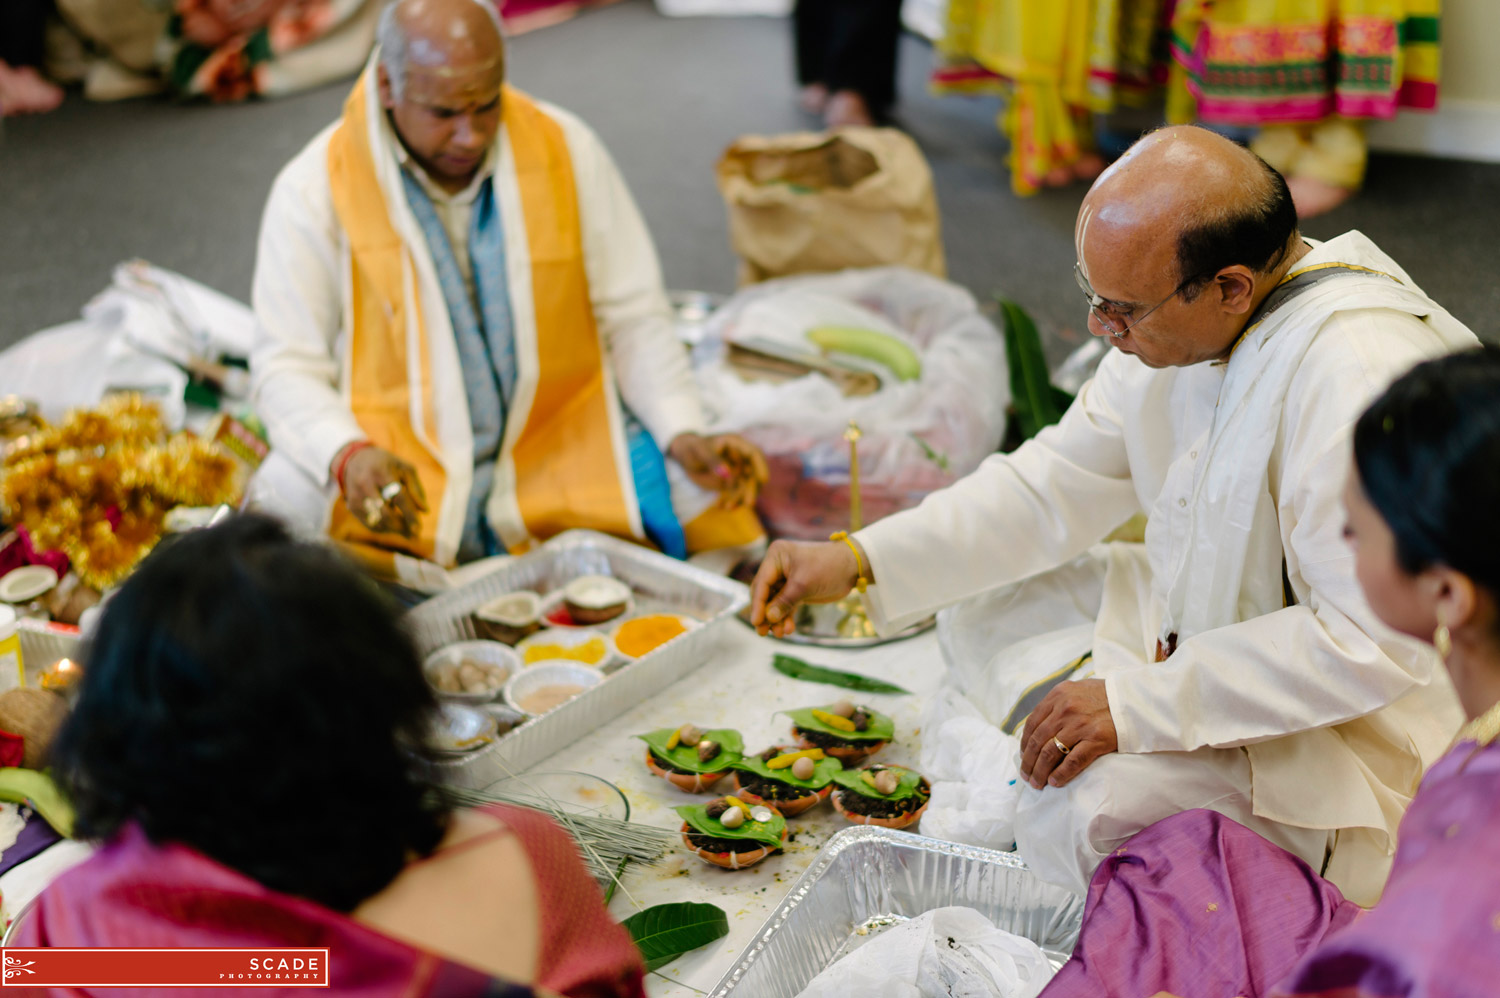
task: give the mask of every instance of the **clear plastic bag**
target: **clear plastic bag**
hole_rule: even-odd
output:
[[[739,432],[764,449],[772,472],[758,507],[772,536],[821,539],[848,524],[849,445],[843,436],[851,419],[858,422],[863,435],[859,445],[863,511],[866,524],[919,503],[927,494],[968,474],[1000,446],[1010,397],[1003,339],[966,290],[926,274],[897,266],[780,279],[751,287],[736,295],[712,317],[705,334],[719,349],[700,349],[698,375],[714,432]],[[723,344],[745,335],[766,338],[765,316],[773,312],[792,322],[802,302],[835,298],[870,314],[869,328],[898,332],[920,356],[923,372],[917,381],[888,380],[874,395],[845,398],[830,380],[817,374],[778,384],[745,381],[727,364]],[[818,326],[824,313],[807,304],[806,327]],[[790,308],[775,307],[776,298],[785,298]]]

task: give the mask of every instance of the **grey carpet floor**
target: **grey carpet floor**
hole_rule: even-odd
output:
[[[74,97],[50,116],[6,120],[0,132],[0,347],[45,326],[73,318],[88,298],[106,285],[115,262],[141,256],[246,300],[249,293],[260,214],[269,187],[280,166],[339,112],[347,83],[284,100],[219,107],[154,99],[102,106]],[[616,157],[655,235],[670,288],[732,291],[736,269],[712,166],[723,148],[741,133],[791,131],[813,124],[794,108],[788,24],[775,19],[664,19],[644,0],[631,0],[513,40],[511,79],[520,87],[578,112],[597,129]],[[1083,191],[1075,188],[1018,200],[1009,191],[1004,142],[994,127],[997,100],[933,98],[924,91],[933,53],[925,43],[908,37],[903,50],[900,121],[922,145],[935,173],[951,277],[983,297],[1001,290],[1036,315],[1054,361],[1081,338],[1084,312],[1071,276],[1073,219]],[[1500,282],[1488,251],[1500,229],[1500,167],[1381,155],[1374,160],[1364,195],[1306,229],[1317,238],[1358,227],[1387,249],[1429,292],[1488,339],[1500,339]]]

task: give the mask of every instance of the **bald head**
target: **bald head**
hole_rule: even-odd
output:
[[[382,12],[378,32],[382,65],[389,79],[392,92],[398,101],[404,96],[409,72],[450,75],[484,70],[503,63],[504,46],[500,21],[494,5],[486,0],[396,0]]]
[[[1170,243],[1178,261],[1181,281],[1204,278],[1231,264],[1243,264],[1257,273],[1276,265],[1296,229],[1296,215],[1283,178],[1251,151],[1213,132],[1194,126],[1173,126],[1146,135],[1099,177],[1081,207],[1075,235],[1082,261],[1091,242],[1104,252],[1138,253]]]

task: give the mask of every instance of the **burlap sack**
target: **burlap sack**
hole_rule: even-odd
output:
[[[945,267],[937,205],[930,170],[915,142],[902,132],[883,128],[846,128],[833,132],[741,137],[727,150],[717,165],[718,186],[728,208],[732,246],[740,257],[742,285],[788,275],[897,264],[945,277]]]

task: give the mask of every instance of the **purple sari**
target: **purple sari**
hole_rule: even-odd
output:
[[[1380,904],[1365,913],[1298,859],[1216,812],[1192,810],[1152,825],[1103,863],[1091,881],[1081,938],[1072,958],[1042,994],[1042,998],[1148,998],[1161,990],[1186,998],[1442,998],[1500,994],[1500,743],[1481,750],[1470,741],[1456,747],[1429,771],[1402,824],[1392,872]]]

